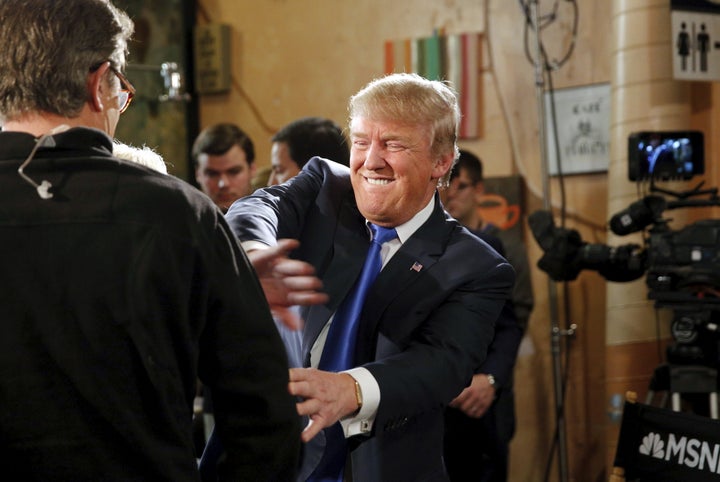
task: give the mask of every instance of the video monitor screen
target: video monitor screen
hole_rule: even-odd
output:
[[[656,132],[641,132],[630,134],[628,142],[628,176],[630,181],[653,180],[666,180],[689,179],[696,175],[704,173],[704,141],[702,132],[696,131],[674,131]]]

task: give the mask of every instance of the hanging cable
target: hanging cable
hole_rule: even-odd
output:
[[[235,76],[231,74],[232,85],[234,89],[246,102],[256,120],[261,127],[270,135],[275,134],[279,129],[270,125],[265,119],[257,106],[251,97],[245,90]],[[198,2],[197,8],[200,15],[206,23],[212,23],[213,21],[212,17],[203,4],[203,2]]]
[[[39,149],[45,147],[55,147],[56,144],[53,135],[63,132],[69,129],[69,125],[63,124],[56,127],[39,137],[27,157],[17,170],[19,176],[34,188],[41,199],[46,200],[53,198],[54,194],[51,190],[53,186],[49,181],[43,179],[39,185],[24,172],[34,158]]]
[[[549,61],[543,47],[543,62],[546,66],[546,70],[558,70],[568,61],[572,54],[576,44],[579,21],[579,9],[576,0],[564,0],[564,3],[570,4],[572,8],[572,20],[571,37],[570,42],[565,51],[559,60]],[[529,46],[529,31],[534,28],[529,14],[530,8],[530,0],[519,0],[519,2],[526,20],[524,31],[524,49],[527,60],[533,65],[536,61],[532,57]],[[559,0],[555,0],[552,9],[549,13],[540,16],[540,21],[539,30],[541,31],[555,23],[559,17]]]
[[[576,42],[579,13],[575,0],[565,1],[572,4],[572,25],[570,42],[559,59],[550,61],[547,51],[541,39],[541,32],[555,23],[560,17],[559,1],[555,0],[549,13],[543,15],[539,13],[539,0],[518,0],[524,15],[524,48],[527,59],[536,69],[536,87],[538,92],[539,128],[540,142],[542,147],[543,173],[545,204],[550,205],[550,194],[548,176],[547,148],[545,134],[545,125],[548,119],[543,115],[546,105],[550,110],[550,121],[553,131],[552,139],[555,145],[558,186],[560,190],[560,207],[561,225],[565,226],[567,205],[555,106],[552,72],[566,63],[572,54]],[[565,400],[570,369],[570,342],[577,326],[570,323],[570,307],[567,284],[562,285],[565,293],[563,307],[565,323],[565,329],[561,330],[557,321],[557,294],[554,283],[548,279],[548,290],[550,299],[551,331],[551,345],[553,360],[553,374],[556,404],[555,408],[556,424],[543,479],[548,481],[556,451],[558,455],[558,470],[561,482],[568,480],[565,432]],[[530,54],[530,31],[535,31],[535,56]],[[561,337],[568,338],[564,346],[560,343]],[[544,90],[546,83],[548,87]]]

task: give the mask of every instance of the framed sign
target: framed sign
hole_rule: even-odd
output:
[[[709,0],[671,0],[671,25],[673,40],[671,44],[673,63],[673,74],[675,79],[712,81],[720,79],[720,58],[717,39],[720,35],[720,2]]]
[[[545,92],[546,135],[550,175],[583,173],[607,171],[610,153],[610,83],[555,90],[554,95],[556,127],[552,116],[553,108],[551,104],[552,99],[549,93]],[[555,141],[556,137],[554,128],[557,127],[557,146]]]

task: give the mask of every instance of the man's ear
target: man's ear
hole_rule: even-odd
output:
[[[449,152],[438,159],[435,164],[431,175],[432,179],[439,179],[443,177],[452,167],[454,159],[454,152]]]
[[[105,97],[108,86],[104,79],[106,73],[110,67],[110,62],[106,61],[97,69],[89,73],[87,79],[87,86],[90,105],[93,111],[101,112],[104,108],[103,98]]]

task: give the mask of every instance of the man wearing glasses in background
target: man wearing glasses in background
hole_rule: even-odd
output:
[[[298,245],[286,244],[269,257],[255,259],[260,281],[218,210],[207,197],[185,182],[112,156],[112,140],[119,117],[131,102],[134,90],[123,74],[127,43],[133,28],[129,17],[106,0],[3,0],[0,4],[0,42],[5,52],[0,58],[0,224],[0,306],[3,312],[0,348],[0,462],[5,480],[81,481],[146,480],[199,481],[192,437],[192,404],[198,377],[214,394],[217,433],[229,454],[217,467],[222,480],[290,480],[296,470],[301,431],[288,385],[287,360],[261,287],[271,279],[284,306],[303,302],[284,293],[280,279],[267,274],[276,259]]]

